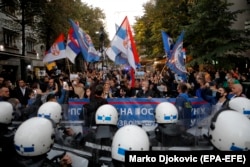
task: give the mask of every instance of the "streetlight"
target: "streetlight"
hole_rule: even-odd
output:
[[[104,50],[104,43],[106,35],[104,31],[104,28],[102,27],[100,27],[99,35],[100,47],[99,47],[102,57],[102,71],[104,69],[104,65],[105,61],[106,57],[105,59],[105,54],[103,54]]]

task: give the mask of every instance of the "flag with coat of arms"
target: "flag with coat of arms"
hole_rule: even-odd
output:
[[[117,64],[126,64],[131,66],[135,71],[139,64],[139,57],[137,52],[135,43],[127,16],[126,16],[121,25],[118,29],[112,41],[111,40],[111,45],[106,51],[107,56],[114,62]]]
[[[76,38],[76,36],[74,32],[74,30],[71,26],[68,32],[68,36],[67,41],[66,50],[65,50],[67,58],[74,64],[75,64],[75,60],[76,56],[80,53],[80,47]]]
[[[77,41],[82,54],[85,61],[88,62],[95,62],[100,60],[100,53],[96,51],[96,50],[93,44],[91,37],[80,28],[79,24],[76,24],[73,20],[69,19],[70,24],[73,29],[74,37]]]
[[[183,49],[183,43],[184,31],[182,31],[182,32],[178,38],[175,44],[172,52],[166,64],[173,72],[181,77],[184,82],[187,78],[187,71],[185,66]]]
[[[46,53],[43,59],[43,62],[50,62],[61,59],[66,58],[65,49],[64,34],[61,33],[52,45],[51,47]]]
[[[111,40],[111,45],[106,51],[106,53],[110,60],[111,60],[117,64],[129,65],[131,67],[130,71],[131,81],[131,87],[134,87],[135,83],[135,74],[136,70],[140,67],[139,61],[139,57],[137,52],[135,43],[131,29],[129,22],[128,17],[126,16],[123,21],[119,28],[118,28],[114,37],[112,41]]]

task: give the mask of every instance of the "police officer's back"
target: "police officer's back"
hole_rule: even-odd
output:
[[[150,145],[149,138],[145,130],[140,127],[136,125],[126,125],[118,129],[118,130],[115,134],[112,142],[111,153],[112,159],[112,163],[109,165],[112,167],[125,167],[125,150],[136,151],[149,151],[150,149]]]
[[[14,129],[10,129],[10,126],[14,117],[14,112],[12,104],[8,102],[2,101],[0,103],[1,112],[0,110],[0,159],[1,163],[7,162],[5,164],[9,162],[10,157],[14,155],[12,154],[15,154],[15,151],[13,141],[15,131]]]
[[[61,164],[50,160],[47,158],[47,154],[51,149],[54,143],[55,133],[53,123],[48,119],[43,118],[39,117],[34,117],[27,120],[20,125],[17,130],[14,137],[14,141],[15,149],[17,153],[17,155],[13,158],[11,166],[26,167],[47,167],[60,166]]]
[[[171,147],[178,146],[194,146],[195,142],[195,140],[194,136],[186,132],[184,127],[183,126],[178,124],[178,111],[177,109],[172,103],[168,102],[162,102],[156,106],[155,113],[155,115],[156,121],[158,125],[155,130],[156,136],[156,142],[153,140],[151,141],[152,145],[158,145],[157,142],[162,146],[173,146]]]

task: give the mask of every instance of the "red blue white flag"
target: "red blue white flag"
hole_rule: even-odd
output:
[[[50,62],[61,59],[66,58],[65,49],[65,44],[64,39],[65,39],[63,34],[60,34],[59,36],[52,45],[51,47],[46,53],[43,59],[43,62]]]
[[[100,53],[96,51],[96,50],[93,44],[91,37],[80,28],[75,22],[70,19],[70,23],[74,31],[73,30],[76,39],[80,47],[81,52],[85,61],[88,62],[95,62],[100,60]]]
[[[75,64],[75,60],[76,56],[80,53],[80,47],[76,38],[73,28],[71,27],[68,32],[68,36],[66,48],[66,52],[65,50],[67,58],[74,64]]]
[[[135,71],[139,64],[139,57],[137,52],[135,43],[127,16],[126,16],[121,25],[118,29],[112,41],[111,42],[111,47],[109,47],[106,51],[107,56],[114,62],[117,64],[126,64],[131,66]]]

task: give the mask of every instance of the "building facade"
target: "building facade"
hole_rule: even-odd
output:
[[[32,73],[38,69],[43,69],[44,67],[42,60],[43,54],[44,56],[43,44],[38,44],[37,41],[38,41],[34,31],[32,30],[30,26],[25,25],[23,30],[21,21],[22,19],[16,8],[4,4],[2,0],[0,0],[0,75],[4,76],[6,79],[10,79],[14,84],[17,79],[26,79],[28,74]],[[23,42],[25,42],[25,48],[23,51]]]

